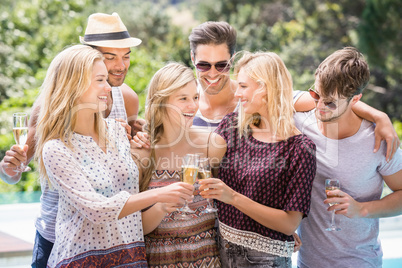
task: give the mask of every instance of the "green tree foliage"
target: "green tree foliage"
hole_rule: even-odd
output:
[[[35,78],[36,73],[41,69],[47,66],[52,58],[64,47],[78,41],[77,37],[85,21],[86,15],[82,16],[81,14],[86,6],[94,2],[90,0],[70,0],[64,1],[58,0],[12,1],[8,1],[1,7],[0,20],[1,29],[0,34],[0,58],[1,62],[0,71],[0,104],[7,98],[14,97],[22,97],[25,89],[30,89],[41,84]]]
[[[3,0],[0,13],[0,118],[0,157],[3,158],[5,152],[14,143],[11,132],[11,116],[14,111],[27,111],[32,105],[38,93],[38,88],[42,82],[48,65],[54,56],[66,46],[78,42],[78,35],[82,30],[82,26],[86,20],[87,15],[84,11],[87,6],[96,2],[91,0],[55,0],[15,1]],[[37,174],[33,173],[24,173],[21,182],[13,186],[2,186],[0,191],[38,190],[39,186],[36,180]]]
[[[359,46],[363,52],[367,55],[371,67],[372,83],[369,87],[371,91],[369,95],[365,96],[365,100],[369,103],[385,112],[395,119],[402,120],[402,52],[402,33],[401,29],[402,23],[402,17],[401,2],[397,0],[386,0],[382,1],[374,0],[368,0],[362,16],[358,30],[359,36]]]

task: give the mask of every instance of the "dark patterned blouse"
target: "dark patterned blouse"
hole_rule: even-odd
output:
[[[237,127],[237,113],[231,113],[224,118],[215,132],[223,137],[227,143],[227,151],[221,163],[219,171],[219,178],[235,191],[263,205],[286,211],[301,211],[306,217],[309,211],[312,184],[316,171],[315,144],[305,135],[292,136],[287,140],[274,143],[266,143],[255,139],[252,135],[240,137]],[[253,232],[275,240],[288,241],[294,241],[293,237],[270,229],[260,224],[237,209],[233,206],[217,201],[219,221],[238,230]]]

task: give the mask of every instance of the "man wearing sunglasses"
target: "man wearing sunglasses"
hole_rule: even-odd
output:
[[[193,29],[189,37],[191,58],[196,70],[196,74],[198,79],[200,96],[199,103],[199,109],[195,115],[193,125],[198,128],[206,129],[212,131],[217,127],[224,116],[237,110],[239,106],[238,99],[234,96],[237,86],[236,81],[230,79],[230,69],[233,63],[233,58],[235,54],[237,31],[226,22],[219,22],[209,21],[199,25]],[[390,159],[399,145],[399,139],[387,115],[370,107],[361,102],[353,109],[358,115],[378,125],[376,129],[376,138],[375,151],[379,148],[381,140],[386,140],[388,145],[387,149],[387,159]],[[308,111],[314,108],[314,104],[309,96],[301,91],[295,91],[294,98],[296,111]],[[142,132],[138,132],[133,138],[132,145],[138,148],[149,148],[150,146],[148,138],[146,134]]]
[[[234,95],[237,85],[235,81],[230,79],[230,69],[233,63],[233,58],[235,54],[236,40],[236,30],[226,22],[214,22],[210,21],[201,24],[193,29],[189,37],[191,58],[196,70],[196,74],[198,79],[200,92],[199,109],[194,118],[193,125],[199,128],[205,128],[212,131],[217,127],[224,116],[237,110],[239,104]],[[396,150],[399,146],[399,139],[387,115],[361,102],[360,102],[352,108],[358,115],[368,120],[377,124],[376,133],[376,142],[373,150],[377,151],[380,145],[380,140],[386,140],[388,146],[386,154],[387,160],[391,159]],[[294,98],[296,111],[307,111],[313,109],[314,105],[308,95],[296,90]],[[146,145],[146,137],[141,142],[136,136],[134,140],[139,143],[138,146]]]
[[[337,51],[325,59],[316,70],[315,77],[315,85],[308,91],[315,102],[315,109],[306,113],[295,113],[296,126],[316,144],[317,172],[313,183],[311,203],[309,216],[303,219],[299,228],[298,232],[303,243],[298,256],[298,267],[326,267],[330,265],[336,267],[382,267],[382,252],[381,245],[378,239],[379,229],[379,218],[395,216],[402,213],[402,150],[398,149],[391,161],[385,159],[386,146],[383,142],[377,154],[372,153],[375,141],[373,124],[359,117],[352,111],[352,107],[360,100],[363,90],[368,83],[370,75],[368,65],[361,54],[354,48],[349,47]],[[327,199],[324,187],[325,179],[338,179],[340,183],[340,190],[332,190]],[[330,226],[331,213],[335,209],[335,222],[340,231],[329,231],[325,229]],[[381,198],[384,181],[393,192],[385,197]]]
[[[200,96],[199,109],[193,121],[193,125],[199,127],[206,128],[211,131],[217,127],[224,116],[236,110],[238,106],[238,101],[234,95],[237,85],[235,81],[230,79],[230,70],[232,63],[232,58],[235,53],[236,39],[236,30],[226,22],[213,22],[209,21],[201,24],[193,29],[189,37],[191,53],[191,58],[196,70],[196,74],[198,79]]]

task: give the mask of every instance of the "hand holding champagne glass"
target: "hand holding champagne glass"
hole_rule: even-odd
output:
[[[199,156],[197,155],[191,154],[187,154],[183,159],[182,168],[180,176],[181,177],[181,181],[192,185],[195,183],[197,175],[198,175],[198,164]],[[185,201],[185,205],[181,208],[178,210],[183,213],[175,215],[175,219],[181,220],[185,220],[190,219],[192,218],[184,213],[195,213],[195,211],[194,211],[188,207],[188,205],[187,201]]]
[[[327,198],[335,197],[337,196],[333,196],[329,195],[329,192],[335,190],[340,190],[340,184],[339,180],[333,179],[326,179],[325,184],[325,191]],[[331,223],[330,227],[329,227],[324,230],[329,231],[338,231],[342,229],[338,227],[337,227],[335,223],[335,210],[333,210],[332,213]],[[330,207],[338,203],[329,203]]]
[[[198,176],[198,180],[206,179],[211,177],[211,167],[209,162],[209,158],[201,158],[199,161],[199,167]],[[207,206],[203,213],[211,213],[219,211],[211,205],[210,200],[211,199],[207,199]]]
[[[13,132],[16,143],[22,149],[24,146],[27,140],[28,134],[28,117],[26,113],[14,113],[13,116]],[[31,170],[31,168],[27,166],[23,163],[21,163],[19,167],[18,167],[13,171],[18,172],[26,172]]]

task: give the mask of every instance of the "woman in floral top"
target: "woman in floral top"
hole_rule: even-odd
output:
[[[56,239],[48,263],[48,267],[114,267],[118,266],[133,267],[147,267],[143,234],[143,229],[140,210],[155,204],[151,210],[166,208],[163,204],[155,202],[184,203],[184,199],[191,200],[193,187],[183,183],[179,183],[139,194],[139,178],[142,174],[131,156],[129,143],[124,128],[114,120],[103,120],[101,114],[106,108],[106,97],[111,88],[107,82],[108,74],[101,52],[86,45],[76,45],[66,49],[56,56],[49,68],[42,87],[43,101],[36,130],[37,146],[36,154],[39,164],[39,170],[43,178],[47,178],[51,186],[58,191],[60,200],[56,222]]]

